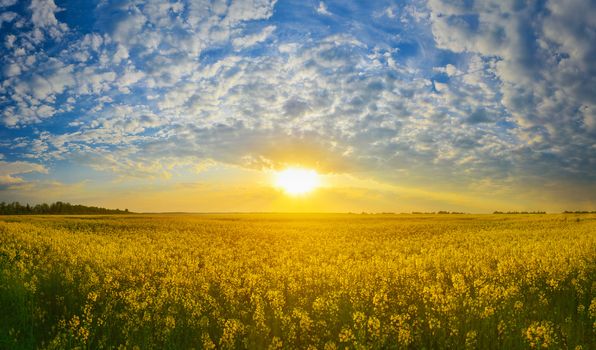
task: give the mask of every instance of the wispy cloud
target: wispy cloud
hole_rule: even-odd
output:
[[[331,16],[332,14],[328,9],[326,4],[325,3],[321,1],[316,9],[317,13],[327,16]]]
[[[40,164],[22,161],[8,162],[4,161],[0,161],[0,186],[3,186],[21,183],[26,181],[18,175],[25,174],[34,172],[41,173],[48,173],[48,170],[44,166]]]

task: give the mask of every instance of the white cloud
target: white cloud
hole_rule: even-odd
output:
[[[128,68],[120,77],[117,84],[118,88],[121,92],[128,93],[130,92],[129,87],[133,86],[140,81],[146,76],[143,72],[139,71],[135,71]]]
[[[439,47],[457,52],[474,53],[486,58],[497,57],[497,62],[493,71],[501,82],[501,101],[514,118],[515,122],[520,126],[519,138],[528,140],[528,147],[535,151],[548,152],[559,159],[562,168],[576,172],[583,172],[596,165],[596,159],[588,146],[593,142],[590,112],[587,118],[582,111],[589,111],[596,103],[593,63],[596,58],[596,48],[586,43],[596,42],[596,8],[588,0],[575,0],[568,2],[547,1],[543,7],[530,3],[518,3],[498,1],[468,2],[457,2],[438,0],[430,0],[429,4],[433,34]],[[569,162],[579,156],[584,162]]]
[[[584,124],[589,131],[595,133],[596,133],[596,108],[595,104],[590,106],[582,106],[581,111],[583,118]]]
[[[0,8],[3,8],[12,6],[16,4],[18,0],[0,0]]]
[[[99,94],[105,91],[110,90],[112,82],[116,80],[116,73],[111,71],[103,72],[97,71],[90,67],[89,67],[80,72],[77,72],[76,76],[77,86],[77,92],[81,94]]]
[[[124,45],[143,44],[149,39],[147,36],[141,35],[143,27],[145,26],[147,19],[139,10],[135,10],[131,15],[127,15],[120,20],[115,21],[111,38],[117,42],[123,43]]]
[[[47,174],[48,172],[47,168],[40,164],[28,162],[20,161],[10,162],[4,161],[0,161],[0,186],[6,185],[10,185],[24,182],[24,179],[15,175],[25,174],[34,172]]]
[[[67,25],[58,21],[55,16],[55,13],[62,10],[54,2],[54,0],[32,0],[29,9],[32,11],[31,20],[35,28],[47,30],[51,37],[56,38],[61,36],[63,32],[68,29]]]
[[[230,4],[225,18],[223,22],[226,24],[233,25],[243,21],[265,19],[269,18],[273,14],[273,10],[277,0],[233,0]]]
[[[16,40],[16,36],[11,34],[8,34],[5,39],[5,47],[9,49],[13,48],[14,44]]]
[[[319,14],[327,16],[331,16],[332,14],[332,13],[328,11],[327,5],[323,2],[319,2],[319,5],[316,10]]]
[[[143,5],[143,12],[147,17],[149,22],[159,27],[166,27],[175,24],[175,20],[171,14],[178,16],[184,11],[185,6],[183,2],[179,1],[173,2],[157,0],[146,1]]]
[[[96,8],[97,20],[96,26],[103,28],[105,32],[90,33],[63,45],[49,57],[45,51],[35,49],[44,39],[44,33],[48,33],[53,39],[58,39],[68,28],[65,23],[60,23],[55,15],[60,10],[53,0],[46,1],[34,0],[29,5],[31,32],[23,31],[18,37],[12,34],[5,37],[5,45],[9,48],[16,47],[3,69],[4,77],[14,79],[5,87],[14,91],[13,98],[23,102],[14,112],[4,112],[4,120],[12,126],[38,122],[45,117],[51,116],[47,106],[39,114],[33,110],[38,101],[55,104],[61,95],[81,95],[100,94],[113,91],[128,95],[136,85],[150,89],[171,88],[196,73],[199,66],[200,52],[205,48],[231,42],[239,50],[262,42],[274,33],[275,26],[252,29],[241,25],[245,22],[270,18],[276,1],[262,0],[199,3],[194,1],[189,3],[152,1],[142,4],[132,2],[102,3]],[[244,36],[245,30],[256,34]],[[54,106],[56,112],[63,106]],[[65,105],[65,110],[74,107]]]
[[[17,16],[17,14],[13,12],[8,11],[0,14],[0,30],[2,27],[4,22],[5,23],[9,23],[13,21]]]
[[[266,40],[269,38],[276,28],[275,26],[266,26],[261,32],[249,35],[233,38],[232,43],[235,49],[238,50],[244,49]]]
[[[397,14],[394,12],[396,11],[394,7],[390,6],[383,11],[382,15],[384,15],[391,19],[393,19],[397,17]]]
[[[11,77],[19,75],[21,72],[20,66],[18,64],[12,63],[13,64],[9,64],[4,67],[4,75],[7,77]]]
[[[112,63],[115,65],[119,65],[122,60],[125,60],[129,58],[129,54],[128,49],[124,46],[119,44],[117,49],[115,53],[112,57]]]
[[[157,105],[162,110],[156,114],[172,116],[172,124],[147,146],[155,156],[166,157],[181,151],[241,164],[247,154],[262,155],[272,164],[283,161],[287,154],[273,153],[268,149],[283,139],[289,149],[302,156],[310,150],[305,144],[323,144],[315,153],[325,155],[325,163],[346,165],[350,156],[352,169],[362,168],[423,167],[426,161],[436,161],[447,167],[463,159],[475,159],[474,172],[499,171],[493,152],[507,153],[514,145],[505,143],[497,147],[485,147],[484,142],[497,139],[498,131],[492,119],[498,112],[494,104],[495,94],[487,85],[486,90],[478,89],[461,79],[459,85],[445,84],[441,95],[429,95],[430,81],[410,81],[408,76],[391,77],[404,68],[379,65],[367,57],[368,49],[359,41],[346,36],[333,36],[319,42],[294,46],[293,55],[285,57],[229,57],[204,68],[192,77],[193,81],[178,85],[169,91]],[[486,131],[480,133],[475,131],[480,123]],[[456,72],[454,67],[446,66],[445,71]],[[458,133],[457,143],[453,141],[453,133]],[[464,173],[453,167],[450,171]]]

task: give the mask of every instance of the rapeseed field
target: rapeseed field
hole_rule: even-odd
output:
[[[240,214],[234,215],[32,216],[0,217],[0,348],[8,349],[429,349],[596,349],[596,215],[422,215]]]

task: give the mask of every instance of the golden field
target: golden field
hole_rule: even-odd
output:
[[[0,218],[0,349],[124,348],[129,349],[397,349],[526,349],[530,348],[595,349],[596,341],[596,215],[438,215],[233,214],[225,215],[12,216]]]

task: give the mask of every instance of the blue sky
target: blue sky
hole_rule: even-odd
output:
[[[0,198],[34,203],[61,200],[142,210],[275,210],[278,193],[270,189],[263,174],[290,165],[308,166],[333,179],[315,207],[303,202],[298,209],[407,211],[414,210],[452,210],[485,211],[501,209],[596,209],[596,7],[591,0],[540,1],[291,1],[251,0],[203,1],[116,1],[0,0]]]

